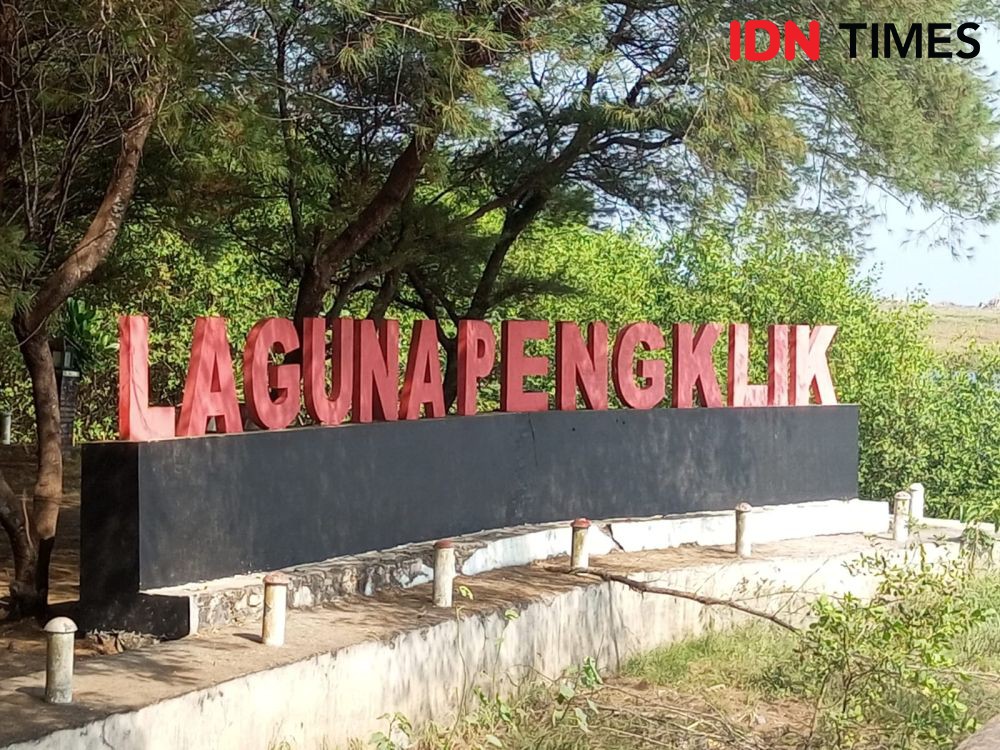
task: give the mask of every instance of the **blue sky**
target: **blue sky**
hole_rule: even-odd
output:
[[[930,302],[949,302],[966,305],[974,305],[1000,296],[1000,225],[987,228],[983,239],[979,228],[968,232],[961,246],[968,249],[968,254],[954,256],[948,247],[930,247],[915,239],[906,241],[911,231],[930,224],[935,217],[926,213],[908,213],[900,206],[889,206],[884,221],[873,228],[871,245],[875,248],[864,261],[863,268],[880,272],[880,290],[888,297],[904,298],[920,290]]]
[[[913,233],[933,224],[937,217],[932,213],[918,211],[910,212],[894,201],[887,200],[877,203],[882,210],[882,220],[872,227],[871,245],[875,248],[865,261],[864,267],[881,271],[880,290],[888,297],[903,298],[921,288],[929,301],[974,305],[1000,296],[1000,224],[985,228],[977,227],[965,233],[960,245],[970,253],[955,258],[948,247],[931,247],[915,238]],[[983,48],[978,60],[991,70],[1000,70],[1000,34],[992,29],[982,36]]]

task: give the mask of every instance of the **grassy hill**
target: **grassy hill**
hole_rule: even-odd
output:
[[[930,310],[933,315],[930,331],[935,347],[942,351],[960,349],[972,341],[979,343],[1000,343],[1000,308],[982,308],[943,304],[931,306]]]

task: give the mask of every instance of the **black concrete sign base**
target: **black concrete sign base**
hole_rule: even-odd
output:
[[[490,529],[584,517],[604,519],[732,509],[741,500],[757,505],[854,498],[857,494],[858,410],[853,406],[820,407],[623,410],[480,415],[476,417],[307,428],[138,443],[97,443],[83,447],[81,598],[84,605],[134,598],[140,591],[299,564]]]

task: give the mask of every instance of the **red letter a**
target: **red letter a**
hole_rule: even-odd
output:
[[[236,391],[231,355],[226,333],[226,320],[219,317],[198,317],[195,322],[192,350],[177,430],[179,436],[197,436],[205,434],[208,419],[215,416],[217,432],[234,433],[243,431]]]
[[[433,418],[444,417],[445,411],[442,376],[438,351],[437,322],[433,320],[419,320],[414,323],[402,391],[400,397],[399,416],[403,419],[419,419],[421,406],[425,407],[425,416]]]

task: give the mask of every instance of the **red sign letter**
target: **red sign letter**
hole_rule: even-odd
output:
[[[526,340],[543,340],[548,338],[548,323],[544,321],[503,321],[501,329],[502,342],[501,385],[500,410],[507,412],[526,412],[545,411],[548,407],[548,394],[544,392],[532,392],[524,390],[524,379],[529,376],[545,376],[548,371],[548,361],[545,357],[524,355],[524,345]]]
[[[398,393],[399,365],[399,322],[394,320],[384,320],[377,323],[371,319],[357,321],[353,403],[352,418],[353,422],[368,423],[375,419],[381,421],[393,421],[397,419],[399,410]]]
[[[175,437],[175,410],[169,406],[149,407],[148,320],[145,316],[121,316],[118,321],[119,333],[119,371],[118,406],[120,439],[142,441]]]
[[[205,434],[208,419],[215,417],[217,432],[234,433],[243,431],[236,391],[230,348],[227,340],[225,319],[217,317],[197,317],[195,323],[191,354],[177,429],[177,434],[181,436],[199,436]]]
[[[437,322],[433,320],[417,320],[413,327],[403,387],[400,399],[400,419],[419,419],[421,406],[426,404],[425,413],[428,417],[441,417],[445,415],[445,408],[442,377],[438,351]]]
[[[719,407],[724,405],[712,358],[712,350],[722,330],[722,325],[713,323],[701,326],[695,335],[692,324],[675,324],[673,330],[673,361],[672,402],[675,407],[688,408],[693,407],[692,390],[696,388],[702,404],[709,407]]]
[[[588,328],[588,344],[584,342],[578,325],[570,322],[557,322],[556,327],[556,405],[559,410],[576,410],[576,391],[578,386],[587,409],[603,410],[608,408],[608,328],[605,322],[592,322]]]
[[[795,50],[796,46],[800,47],[809,59],[815,61],[819,58],[820,39],[819,22],[814,20],[808,23],[809,32],[807,37],[797,24],[791,21],[786,21],[784,28],[785,38],[785,46],[784,55],[786,60],[793,60],[796,54]]]
[[[256,323],[249,333],[243,358],[245,399],[250,416],[256,424],[265,429],[280,429],[286,427],[294,421],[299,412],[301,369],[298,364],[271,365],[270,359],[271,352],[288,353],[299,347],[299,336],[292,321],[280,318],[266,318]]]
[[[750,61],[765,61],[773,59],[781,49],[781,33],[778,27],[774,22],[767,20],[751,20],[746,22],[744,26],[745,48],[745,58]],[[757,48],[757,31],[765,31],[768,37],[768,47],[762,51]]]
[[[731,324],[729,328],[728,387],[728,406],[739,407],[766,406],[768,402],[768,385],[749,385],[749,326],[745,324]]]
[[[660,328],[651,323],[632,323],[621,329],[617,335],[613,353],[613,365],[612,374],[615,391],[620,401],[626,406],[636,409],[650,409],[655,407],[663,400],[665,393],[665,363],[658,359],[635,359],[636,348],[640,346],[646,352],[663,349],[666,345]],[[643,383],[642,387],[636,384],[636,375]]]
[[[768,405],[773,406],[787,406],[789,402],[790,383],[789,372],[789,325],[771,325],[768,331]]]
[[[741,59],[742,45],[743,47],[742,31],[741,24],[737,21],[731,21],[729,27],[730,59],[736,61]]]
[[[354,337],[355,321],[348,318],[338,318],[330,324],[333,337],[331,357],[332,361],[331,388],[328,396],[326,381],[326,321],[322,318],[304,318],[303,323],[303,366],[304,398],[306,409],[313,420],[324,425],[337,425],[343,422],[351,406],[354,360]]]
[[[476,320],[460,320],[458,324],[457,357],[457,415],[474,415],[477,410],[478,380],[489,375],[493,368],[495,360],[495,338],[492,327],[484,321]]]
[[[837,326],[823,325],[813,327],[811,331],[809,325],[797,325],[792,327],[790,350],[792,392],[791,390],[791,405],[809,405],[810,389],[817,404],[836,404],[837,400],[827,359],[827,351],[837,330]]]

